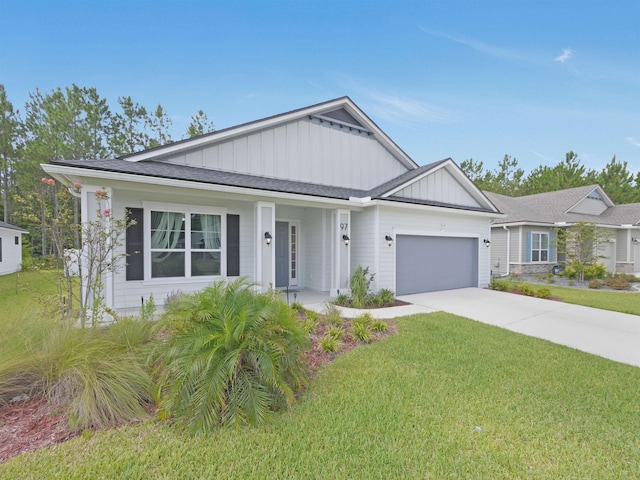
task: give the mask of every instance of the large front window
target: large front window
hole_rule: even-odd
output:
[[[545,262],[549,261],[549,233],[531,233],[531,260],[534,262]]]
[[[178,277],[215,276],[221,275],[222,241],[222,215],[190,212],[161,211],[151,210],[151,235],[150,249],[151,257],[151,278]]]

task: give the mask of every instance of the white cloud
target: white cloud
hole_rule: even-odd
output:
[[[625,137],[626,141],[630,144],[637,147],[640,147],[640,141],[633,137]]]
[[[403,125],[410,125],[417,121],[446,122],[450,121],[454,114],[448,109],[429,104],[418,100],[402,96],[390,95],[372,91],[368,92],[374,101],[373,110],[377,115],[393,123]]]
[[[565,63],[565,61],[569,59],[573,54],[573,50],[570,48],[565,48],[562,54],[555,58],[553,60],[561,63]]]
[[[442,32],[429,29],[425,27],[419,26],[418,28],[427,34],[446,39],[459,44],[464,45],[481,53],[495,57],[502,58],[522,60],[527,60],[531,61],[530,55],[525,54],[522,52],[500,46],[487,43],[471,38],[452,35]]]

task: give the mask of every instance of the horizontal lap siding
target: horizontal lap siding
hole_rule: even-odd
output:
[[[254,246],[253,241],[254,230],[253,223],[253,202],[228,201],[201,196],[184,194],[176,195],[167,192],[163,193],[143,193],[128,191],[116,190],[113,194],[113,204],[112,209],[117,218],[123,218],[126,207],[142,208],[142,201],[166,202],[174,204],[195,205],[202,205],[226,208],[228,214],[235,214],[240,216],[240,275],[253,281]],[[150,281],[126,281],[126,271],[123,258],[118,271],[114,274],[113,283],[115,308],[121,311],[135,311],[141,306],[141,298],[147,300],[152,293],[156,304],[162,306],[168,296],[177,292],[191,292],[199,290],[210,284],[210,280],[186,280],[176,279],[161,283],[154,283]],[[124,244],[118,252],[124,254]]]
[[[507,257],[507,250],[508,232],[501,228],[494,228],[492,231],[490,240],[491,240],[490,248],[491,256],[491,260],[490,269],[493,274],[504,275],[508,273],[508,267],[509,261]]]
[[[482,240],[490,237],[490,219],[486,217],[481,217],[469,215],[454,215],[428,210],[420,210],[398,209],[390,207],[380,207],[380,231],[382,236],[388,232],[413,235],[462,236],[477,237],[482,248],[479,248],[479,264],[478,268],[479,282],[481,288],[489,284],[489,249],[484,247]],[[395,289],[395,254],[396,244],[391,248],[380,248],[378,288]]]

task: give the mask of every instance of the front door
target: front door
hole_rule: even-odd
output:
[[[276,272],[276,286],[277,288],[289,286],[289,222],[276,221],[276,230],[274,246],[276,250],[275,254]]]

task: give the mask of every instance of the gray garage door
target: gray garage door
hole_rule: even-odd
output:
[[[473,238],[441,237],[398,235],[396,239],[396,291],[398,295],[478,286],[478,240]]]

